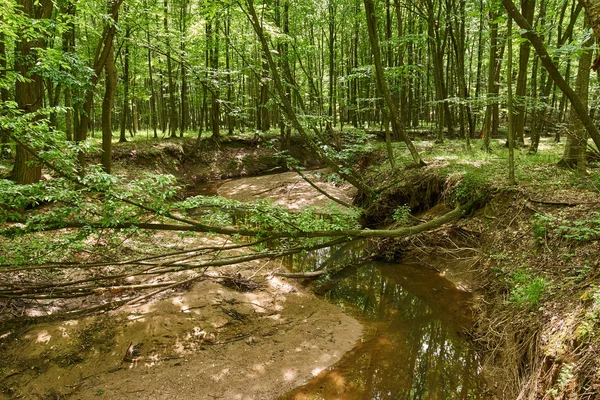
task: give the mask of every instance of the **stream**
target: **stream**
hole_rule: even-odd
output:
[[[327,284],[317,287],[316,292],[361,322],[365,328],[362,340],[335,365],[323,371],[308,383],[282,396],[279,400],[382,399],[485,399],[484,383],[480,373],[480,363],[473,348],[461,334],[472,326],[471,312],[472,294],[459,288],[433,268],[415,264],[394,264],[382,262],[364,262],[363,254],[368,245],[357,240],[341,247],[324,249],[294,256],[287,260],[287,268],[294,272],[304,272],[352,264]],[[250,194],[263,193],[265,182],[259,182],[251,177],[231,182],[209,183],[196,188],[193,194],[216,195],[244,199]],[[278,187],[274,200],[291,201],[289,192],[298,190],[299,183],[295,182],[287,192]],[[283,174],[276,174],[269,177],[270,184],[281,177],[291,178]],[[312,200],[303,193],[302,201]],[[233,187],[223,190],[227,184]]]
[[[473,294],[458,289],[448,280],[435,270],[416,264],[393,264],[381,262],[368,262],[348,270],[325,296],[327,300],[337,305],[356,318],[365,326],[365,333],[360,343],[332,367],[322,372],[309,383],[281,397],[280,400],[307,399],[477,399],[484,397],[483,382],[476,353],[459,332],[469,328],[471,324],[469,305]],[[297,257],[287,265],[296,271],[311,270],[329,256],[328,250]],[[331,252],[334,257],[339,252]],[[356,247],[351,253],[356,254]]]

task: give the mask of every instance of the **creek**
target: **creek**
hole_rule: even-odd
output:
[[[396,264],[381,262],[368,262],[345,270],[325,296],[327,300],[337,305],[360,321],[365,327],[365,333],[360,343],[332,367],[322,372],[307,384],[283,396],[280,400],[303,399],[479,399],[484,397],[483,380],[480,375],[480,364],[476,353],[461,333],[472,325],[470,306],[473,294],[459,289],[434,269],[417,264]],[[308,271],[321,264],[327,259],[343,256],[338,252],[325,250],[295,257],[288,265],[293,271]],[[348,252],[356,259],[358,252],[356,246]]]
[[[341,247],[324,249],[297,255],[287,260],[287,268],[294,272],[305,272],[345,265],[351,265],[324,285],[315,285],[317,293],[361,322],[365,328],[362,340],[335,365],[321,372],[309,383],[282,396],[279,400],[328,399],[480,399],[485,397],[484,383],[477,354],[462,333],[472,328],[472,293],[461,289],[433,268],[417,264],[397,264],[371,261],[364,262],[364,252],[369,251],[367,242],[356,241]],[[213,182],[196,187],[193,194],[248,198],[243,193],[264,193],[263,183],[251,178],[243,178],[229,183],[233,188],[223,191],[223,182]],[[297,181],[291,190],[278,189],[274,200],[286,200],[286,193],[299,190]],[[270,182],[276,182],[281,177],[291,178],[283,174],[269,176]]]

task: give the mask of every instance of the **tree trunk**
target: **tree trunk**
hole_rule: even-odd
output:
[[[583,103],[576,93],[568,84],[561,75],[551,58],[544,44],[538,35],[531,27],[519,12],[511,0],[502,0],[502,2],[509,13],[521,28],[521,35],[531,42],[541,60],[544,67],[559,88],[569,100],[572,106],[585,128],[587,132],[595,143],[596,147],[600,149],[600,133],[589,115],[587,108]]]
[[[571,108],[569,119],[569,126],[566,144],[562,158],[558,164],[565,167],[576,168],[579,175],[584,175],[586,168],[587,135],[584,127],[576,112]],[[590,38],[583,46],[584,49],[579,60],[578,72],[576,77],[575,90],[578,96],[586,108],[588,103],[589,79],[589,72],[592,59],[591,47],[594,39]]]
[[[496,74],[498,54],[497,48],[498,36],[498,24],[496,20],[499,15],[494,11],[490,11],[489,15],[490,43],[489,58],[488,75],[486,107],[485,116],[483,126],[483,149],[488,152],[490,152],[490,140],[492,129],[493,102],[497,102],[498,86],[496,79]]]
[[[7,59],[5,37],[4,33],[0,32],[0,82],[2,82],[6,79],[7,65]],[[4,129],[0,128],[0,158],[8,158],[10,149],[9,143],[10,133],[8,129]],[[5,102],[9,101],[9,92],[6,87],[2,86],[0,89],[0,107],[4,106]],[[3,23],[3,18],[4,17],[0,16],[0,23]]]
[[[153,75],[151,46],[149,18],[147,19],[146,32],[147,52],[148,76],[149,80],[148,80],[150,96],[149,100],[150,112],[150,122],[153,132],[153,136],[156,140],[158,138],[157,131],[157,109],[156,104],[157,100],[156,91],[154,85]]]
[[[124,48],[123,91],[123,102],[120,125],[120,134],[119,143],[127,142],[126,135],[125,133],[129,122],[130,115],[129,104],[130,69],[129,42],[131,29],[129,26],[125,28]],[[104,122],[105,114],[104,110],[107,105],[112,112],[114,100],[114,95],[116,88],[116,83],[110,82],[116,75],[116,69],[114,66],[114,50],[113,55],[109,56],[109,61],[107,61],[106,72],[106,90],[103,105],[103,139],[105,129]],[[109,93],[113,97],[109,100],[106,99]],[[108,114],[108,118],[110,118],[110,111]],[[112,62],[113,66],[108,66]],[[112,76],[114,71],[114,76]]]
[[[507,105],[509,117],[508,120],[508,136],[509,162],[509,172],[508,181],[509,185],[515,185],[516,183],[515,177],[514,158],[515,135],[514,132],[514,119],[511,117],[514,115],[513,98],[512,67],[513,62],[512,39],[512,18],[508,17],[508,29],[507,36],[508,42],[507,47],[508,51],[507,70],[507,86],[508,94]]]
[[[15,71],[27,80],[17,79],[15,86],[15,98],[19,109],[26,113],[33,113],[41,109],[44,99],[44,85],[42,77],[37,74],[31,72],[36,63],[36,49],[45,47],[46,44],[41,31],[35,31],[37,37],[28,39],[23,37],[16,44]],[[37,183],[41,178],[41,166],[30,152],[23,145],[17,144],[15,162],[11,176],[19,184]],[[49,0],[19,0],[18,4],[22,7],[23,14],[34,21],[37,20],[50,18],[53,7],[53,2]],[[28,134],[20,140],[29,141]]]
[[[180,94],[181,100],[180,137],[184,137],[184,132],[189,126],[189,105],[187,76],[187,72],[185,64],[187,57],[186,49],[187,35],[187,13],[189,0],[183,0],[181,5],[180,24],[181,42],[180,40],[181,61],[180,65],[181,81],[181,90]]]
[[[80,143],[86,140],[91,118],[94,95],[93,90],[101,74],[105,67],[106,61],[113,48],[113,42],[118,20],[118,15],[119,9],[124,0],[109,0],[109,14],[112,19],[107,22],[104,27],[102,38],[98,43],[95,52],[93,67],[94,73],[91,79],[91,86],[87,91],[83,105],[78,113],[79,117],[75,134],[75,138],[76,142]],[[78,159],[80,169],[79,173],[83,176],[85,172],[85,152],[79,152]]]
[[[212,80],[214,84],[212,95],[211,110],[212,132],[212,139],[218,142],[220,139],[220,88],[219,65],[219,20],[215,18],[215,22],[214,33],[212,37],[211,54],[211,64]],[[264,106],[264,113],[266,114],[268,110]]]
[[[170,34],[168,26],[168,1],[164,0],[163,4],[164,12],[163,21],[166,38],[166,56],[167,64],[169,107],[168,119],[169,121],[169,136],[173,138],[177,137],[178,121],[178,115],[176,106],[175,95],[174,70],[173,72],[170,44]]]
[[[406,144],[416,165],[421,166],[426,165],[420,156],[409,137],[405,133],[401,123],[398,118],[397,108],[391,97],[384,74],[380,55],[378,34],[373,0],[364,0],[365,10],[372,55],[374,60],[377,84],[386,104],[392,125],[392,129],[396,137],[400,137]]]
[[[527,86],[527,76],[530,53],[530,41],[522,41],[519,47],[519,69],[515,94],[516,98],[515,109],[515,114],[512,115],[512,122],[514,130],[515,138],[522,146],[524,143],[524,132],[525,118],[526,102],[525,98]],[[535,0],[521,0],[521,8],[523,16],[531,26],[533,24],[533,20],[535,5]]]
[[[114,57],[114,49],[111,49],[108,55],[105,66],[105,91],[102,106],[102,155],[101,157],[103,170],[108,173],[111,173],[112,163],[112,114],[114,106],[114,100],[117,83],[117,72]],[[122,136],[124,136],[124,125],[122,125]]]

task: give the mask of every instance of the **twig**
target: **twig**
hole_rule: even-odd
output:
[[[277,276],[289,278],[299,278],[297,279],[306,278],[313,278],[328,274],[328,271],[322,270],[320,271],[316,271],[301,273],[275,273],[272,275]]]

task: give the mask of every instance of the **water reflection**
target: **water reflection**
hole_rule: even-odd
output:
[[[323,372],[308,384],[283,397],[287,399],[478,399],[482,396],[476,355],[465,340],[457,333],[470,324],[468,307],[470,294],[457,290],[454,285],[435,272],[419,266],[378,263],[368,263],[360,267],[351,275],[340,280],[326,297],[365,323],[366,330],[363,341],[331,369]]]

